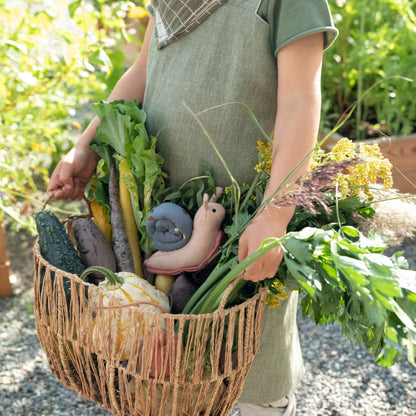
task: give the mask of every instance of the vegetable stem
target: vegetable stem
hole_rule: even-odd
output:
[[[276,238],[272,237],[264,240],[260,247],[246,258],[231,269],[215,286],[210,293],[207,299],[199,309],[194,308],[190,313],[197,314],[195,313],[202,314],[214,311],[219,305],[226,289],[249,265],[272,249],[282,244],[282,242],[286,237],[285,235],[281,238]]]
[[[188,302],[186,306],[183,311],[184,314],[189,314],[193,310],[195,306],[217,282],[225,272],[230,271],[232,262],[230,259],[229,261],[221,265],[219,265],[215,268],[204,282],[198,289],[191,298]]]
[[[107,289],[112,290],[116,289],[120,287],[121,287],[124,282],[124,278],[116,273],[115,273],[104,267],[100,266],[92,266],[84,270],[80,277],[83,280],[85,280],[86,276],[94,272],[99,273],[105,276],[105,277],[109,283],[107,285]]]

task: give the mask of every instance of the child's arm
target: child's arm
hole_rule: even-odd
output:
[[[99,159],[96,153],[89,148],[89,144],[96,135],[97,127],[100,121],[96,116],[87,127],[71,151],[59,162],[52,175],[48,186],[47,191],[51,192],[55,191],[54,199],[71,200],[81,200],[85,191],[85,187],[91,178],[94,172]],[[132,101],[137,98],[139,102],[143,101],[146,82],[146,69],[149,45],[154,24],[154,19],[150,18],[141,50],[135,62],[120,79],[110,94],[107,100],[109,102],[120,99]]]
[[[268,199],[302,159],[314,148],[319,128],[321,95],[320,90],[320,83],[323,48],[323,37],[321,33],[306,36],[287,45],[280,50],[277,57],[278,71],[278,108],[276,118],[271,176],[264,200]],[[239,246],[239,257],[240,261],[257,249],[263,240],[269,237],[280,237],[285,234],[287,225],[293,215],[295,207],[286,207],[282,208],[268,207],[247,227],[240,239]],[[248,280],[258,281],[275,275],[282,258],[282,253],[280,247],[270,251],[247,268],[243,277]],[[295,180],[309,169],[310,158],[308,158],[290,182]]]

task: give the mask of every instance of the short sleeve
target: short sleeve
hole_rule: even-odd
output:
[[[305,36],[316,33],[324,33],[324,49],[327,49],[334,41],[338,35],[338,31],[334,25],[333,20],[327,0],[262,0],[258,12],[270,25],[272,46],[275,55],[285,46],[293,41]]]

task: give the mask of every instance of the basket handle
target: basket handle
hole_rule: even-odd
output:
[[[242,278],[241,275],[239,275],[229,284],[223,295],[220,303],[217,309],[222,311],[225,309],[226,303],[230,294],[234,288],[241,279]]]
[[[41,209],[42,211],[45,210],[46,207],[50,201],[54,196],[57,190],[55,190],[48,194],[47,193],[47,197],[43,204]],[[92,213],[90,201],[88,199],[84,194],[83,196],[83,200],[86,204],[88,211],[88,215],[89,217],[93,217],[93,213]]]

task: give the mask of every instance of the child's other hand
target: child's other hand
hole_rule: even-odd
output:
[[[240,262],[257,249],[266,238],[273,237],[279,238],[285,235],[288,222],[287,217],[279,208],[267,208],[258,215],[247,227],[240,238],[239,245],[238,256]],[[274,277],[281,262],[283,255],[280,246],[272,249],[250,265],[246,269],[242,276],[244,280],[260,281],[266,278],[270,278]]]
[[[80,200],[83,198],[86,186],[90,180],[96,168],[99,157],[94,151],[87,146],[75,146],[57,165],[51,177],[47,190],[48,193],[54,192],[53,198],[57,200]]]

